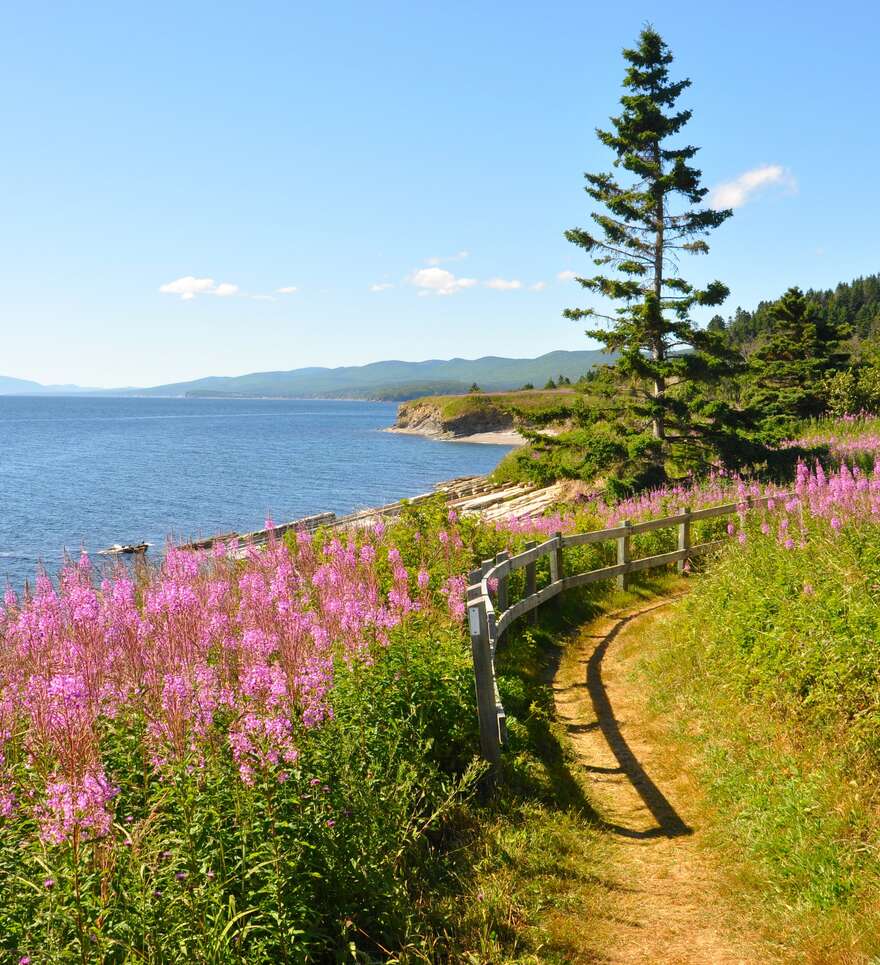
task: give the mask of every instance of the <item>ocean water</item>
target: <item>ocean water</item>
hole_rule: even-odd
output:
[[[395,404],[316,400],[232,400],[62,397],[54,398],[0,397],[0,584],[22,585],[41,561],[52,574],[62,562],[64,551],[95,550],[116,543],[153,542],[150,553],[155,559],[167,539],[260,529],[267,517],[279,523],[322,511],[348,512],[428,491],[435,482],[458,476],[489,472],[508,447],[444,442],[380,431],[394,422]]]

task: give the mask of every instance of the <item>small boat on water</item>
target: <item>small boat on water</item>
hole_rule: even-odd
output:
[[[148,548],[152,544],[146,542],[137,544],[116,544],[98,551],[99,555],[126,555],[145,554]]]

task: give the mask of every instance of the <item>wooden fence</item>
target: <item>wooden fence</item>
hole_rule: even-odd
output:
[[[495,667],[496,647],[503,634],[516,620],[531,612],[535,621],[537,608],[564,591],[603,580],[616,579],[620,588],[626,589],[629,574],[675,563],[682,572],[688,559],[724,546],[727,541],[721,540],[692,545],[691,526],[693,522],[766,507],[771,500],[785,501],[795,494],[787,493],[718,506],[637,523],[625,521],[618,526],[593,532],[564,535],[559,533],[542,543],[529,543],[524,551],[513,556],[503,551],[470,574],[467,595],[467,608],[474,666],[481,755],[496,770],[506,738],[505,712],[499,695]],[[564,548],[616,540],[617,564],[581,573],[565,575]],[[673,527],[678,528],[678,548],[674,551],[638,559],[631,559],[631,539],[637,534]],[[508,585],[509,575],[519,569],[525,569],[525,596],[514,604],[509,602]],[[542,589],[537,588],[537,560],[549,556],[550,581]],[[489,581],[497,581],[494,605]]]

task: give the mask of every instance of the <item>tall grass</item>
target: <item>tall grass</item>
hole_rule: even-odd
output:
[[[730,860],[744,874],[756,911],[783,946],[816,960],[864,959],[880,951],[880,917],[875,899],[880,887],[880,824],[875,813],[880,797],[880,687],[878,683],[880,616],[880,474],[842,468],[833,474],[799,468],[795,498],[743,519],[742,535],[699,581],[668,626],[646,678],[666,716],[680,722],[683,738],[692,745],[712,805],[718,837],[727,843]]]

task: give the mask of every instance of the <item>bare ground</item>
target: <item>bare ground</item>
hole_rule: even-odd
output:
[[[721,875],[702,839],[698,806],[699,792],[685,764],[663,739],[662,726],[652,719],[634,670],[669,602],[665,600],[607,616],[585,626],[568,646],[553,683],[558,718],[567,730],[579,766],[585,772],[588,793],[607,831],[614,887],[609,891],[607,910],[592,941],[592,959],[612,963],[686,963],[692,965],[724,965],[768,962],[777,959],[733,909]]]

